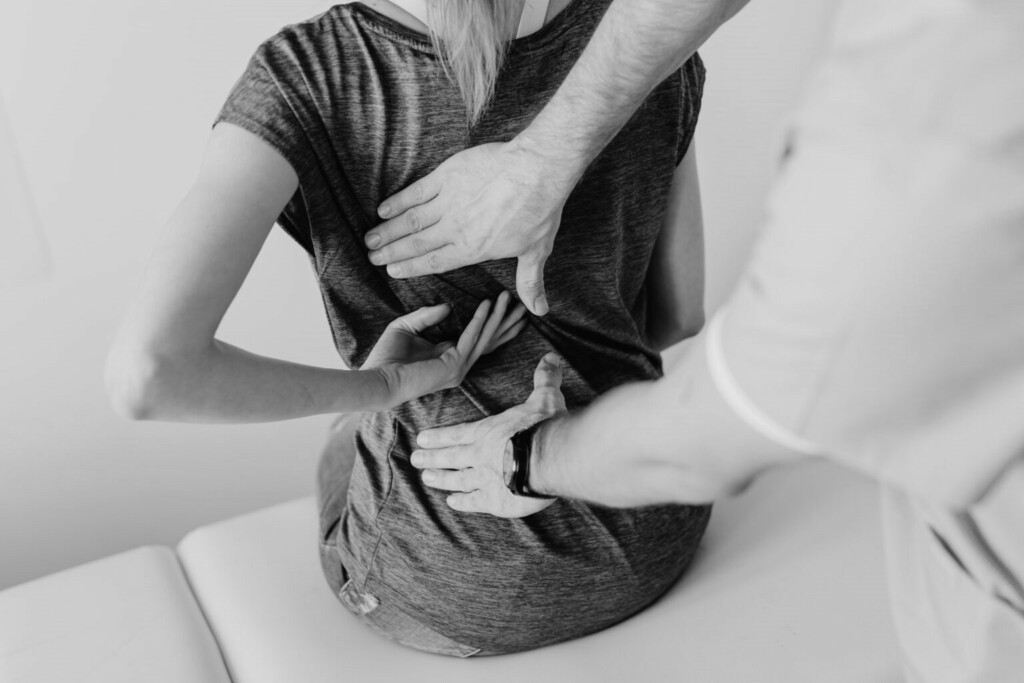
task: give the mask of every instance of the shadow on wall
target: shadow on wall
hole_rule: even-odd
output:
[[[0,288],[7,288],[17,283],[44,278],[49,275],[52,267],[47,244],[15,141],[4,99],[0,96],[0,216],[4,217],[0,225]]]

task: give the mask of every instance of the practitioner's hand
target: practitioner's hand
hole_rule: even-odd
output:
[[[514,142],[492,143],[464,150],[449,158],[429,174],[383,202],[378,212],[386,221],[365,235],[372,264],[387,265],[389,274],[397,279],[440,273],[489,260],[518,257],[517,294],[531,312],[539,316],[548,313],[543,277],[544,265],[551,252],[561,218],[562,208],[577,179],[555,164],[547,163],[543,156]]]
[[[566,412],[564,398],[561,392],[561,370],[557,355],[550,352],[541,361],[534,374],[534,390],[527,401],[500,414],[476,422],[425,431],[419,434],[417,441],[420,448],[410,455],[413,466],[424,470],[423,481],[427,486],[455,492],[446,499],[452,509],[467,512],[482,512],[505,518],[525,517],[548,507],[554,500],[514,496],[507,488],[505,483],[511,462],[511,436],[534,424]]]
[[[422,308],[396,319],[389,324],[362,366],[363,370],[379,370],[388,386],[392,406],[439,390],[458,386],[479,356],[490,352],[518,335],[525,325],[523,305],[519,304],[508,311],[511,295],[507,292],[501,292],[493,306],[490,300],[482,301],[456,344],[449,341],[435,344],[422,337],[421,332],[440,322],[450,313],[450,306],[444,304]]]

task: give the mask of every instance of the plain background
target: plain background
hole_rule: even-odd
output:
[[[18,159],[0,134],[0,164],[17,163],[30,187],[30,208],[0,207],[0,247],[5,274],[16,264],[31,273],[14,284],[0,284],[0,588],[141,544],[175,544],[185,532],[203,524],[311,493],[314,467],[330,416],[250,426],[204,426],[126,422],[113,415],[103,390],[102,371],[106,348],[165,219],[194,178],[211,121],[257,44],[284,24],[305,19],[331,5],[321,0],[147,0],[48,0],[4,0],[0,5],[0,92]],[[723,299],[744,263],[782,142],[786,117],[824,41],[835,0],[756,0],[701,49],[709,74],[697,140],[707,235],[709,311]],[[218,333],[221,338],[251,351],[318,365],[339,366],[312,273],[304,254],[279,230],[275,229]],[[27,214],[38,224],[30,238],[12,216]]]

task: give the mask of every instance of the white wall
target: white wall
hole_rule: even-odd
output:
[[[102,363],[109,340],[162,223],[193,177],[209,124],[255,45],[282,24],[309,16],[330,4],[319,0],[216,2],[193,0],[99,0],[95,2],[4,0],[0,9],[0,87],[49,251],[50,271],[45,277],[0,289],[0,587],[144,543],[172,544],[194,526],[308,493],[328,417],[254,426],[199,426],[124,422],[111,414],[102,388]],[[708,229],[710,305],[718,304],[741,266],[779,145],[778,129],[821,40],[824,23],[834,3],[817,0],[757,0],[703,49],[710,74],[698,139]],[[279,230],[274,232],[222,326],[220,336],[252,350],[312,364],[338,364],[306,258]],[[16,244],[0,226],[0,250]]]

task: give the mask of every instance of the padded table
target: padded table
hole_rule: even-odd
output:
[[[219,651],[173,552],[167,547],[143,547],[47,576],[0,592],[0,682],[11,683],[231,683]]]
[[[409,650],[376,635],[347,613],[332,595],[320,573],[316,539],[317,522],[313,499],[303,499],[199,529],[184,538],[177,551],[235,683],[444,681],[454,683],[556,681],[584,683],[638,681],[836,683],[901,681],[896,639],[888,612],[876,486],[857,475],[824,462],[803,464],[767,474],[742,495],[716,505],[704,544],[688,574],[659,603],[624,623],[588,637],[531,652],[490,658],[452,659]]]

